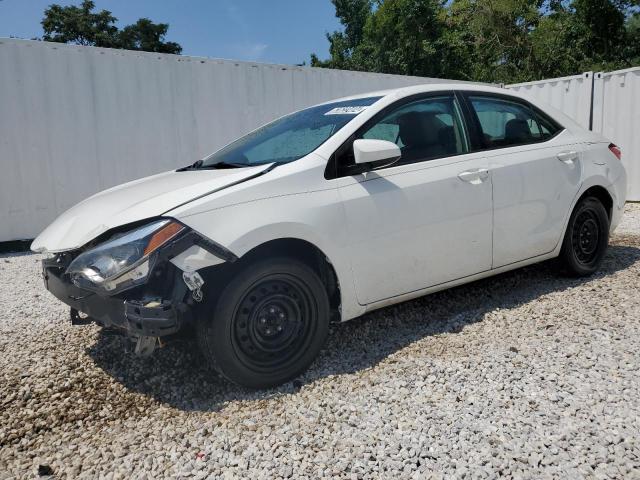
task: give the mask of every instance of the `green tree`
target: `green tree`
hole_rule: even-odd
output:
[[[63,7],[56,4],[51,5],[45,10],[43,19],[41,23],[44,31],[43,40],[55,42],[105,47],[115,47],[118,40],[118,29],[115,25],[117,20],[108,10],[93,13],[94,3],[89,0],[84,0],[80,6],[69,6]]]
[[[330,59],[321,62],[316,55],[311,55],[311,65],[315,66],[416,75],[439,75],[443,73],[443,65],[446,61],[441,54],[443,45],[443,29],[445,25],[443,11],[444,0],[387,0],[383,2],[378,0],[374,3],[370,0],[332,0],[336,9],[336,15],[344,27],[344,31],[338,31],[327,35],[330,45]]]
[[[629,66],[640,65],[640,13],[637,12],[630,15],[627,20],[625,26],[625,31],[626,35],[625,46],[623,56],[628,60]]]
[[[168,24],[156,24],[145,18],[139,19],[135,24],[126,26],[120,31],[116,25],[117,19],[110,11],[104,10],[96,12],[94,2],[90,0],[83,0],[80,6],[62,6],[54,4],[46,9],[41,23],[44,31],[43,40],[47,41],[112,48],[149,51],[154,52],[180,54],[182,49],[180,45],[174,42],[165,42],[164,38],[169,28]]]
[[[489,82],[514,82],[531,80],[535,77],[536,61],[530,33],[535,30],[540,20],[541,0],[453,0],[448,9],[447,15],[451,31],[467,45],[467,49],[459,55],[465,55],[464,64],[468,71],[467,78]],[[462,72],[458,72],[458,79]]]
[[[532,78],[549,78],[562,76],[583,71],[582,66],[588,62],[583,50],[577,48],[577,39],[580,35],[579,31],[581,30],[574,20],[572,12],[557,8],[541,17],[536,29],[531,34],[531,39],[534,57],[536,58],[536,69],[532,74]]]
[[[329,42],[330,59],[323,61],[319,60],[316,54],[311,53],[311,66],[324,67],[342,69],[350,69],[359,70],[363,67],[356,62],[353,62],[351,58],[357,47],[363,42],[364,28],[366,23],[371,14],[372,0],[331,0],[336,10],[336,16],[344,27],[344,31],[337,31],[326,35]]]
[[[444,30],[443,0],[386,0],[368,18],[364,28],[364,50],[361,57],[372,70],[388,73],[399,73],[424,76],[441,76],[448,72],[444,51],[447,47],[443,34]]]
[[[344,29],[326,36],[330,43],[330,58],[323,61],[312,55],[312,66],[428,76],[479,81],[511,83],[580,73],[587,70],[608,70],[640,64],[640,0],[332,0]]]
[[[634,19],[637,14],[637,0],[575,0],[552,3],[547,14],[543,16],[538,27],[531,35],[538,64],[537,77],[562,76],[589,70],[610,70],[627,67],[638,64],[639,38],[634,27]]]
[[[124,27],[119,33],[119,38],[120,48],[132,50],[138,50],[163,53],[179,54],[181,51],[181,46],[174,42],[167,42],[163,41],[169,26],[168,24],[156,24],[146,18],[141,18],[135,24]]]
[[[627,6],[626,2],[617,0],[574,0],[571,5],[574,11],[573,17],[579,29],[578,47],[589,50],[592,57],[596,62],[616,59],[623,44],[625,35],[625,14]]]

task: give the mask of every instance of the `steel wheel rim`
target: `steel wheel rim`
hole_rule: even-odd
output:
[[[255,282],[241,298],[236,307],[232,324],[231,341],[240,361],[248,368],[256,372],[268,373],[295,365],[308,348],[317,325],[318,316],[314,298],[308,286],[296,277],[284,274],[274,274],[265,277]]]
[[[583,264],[589,264],[596,260],[601,236],[600,231],[600,222],[596,212],[592,209],[588,208],[581,211],[576,217],[572,234],[572,244],[575,255],[579,262]]]

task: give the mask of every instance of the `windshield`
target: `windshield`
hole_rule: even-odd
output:
[[[359,114],[382,97],[367,97],[324,104],[299,111],[276,120],[237,140],[203,160],[196,168],[207,168],[218,164],[235,167],[251,166],[270,163],[288,163],[299,159],[313,151]]]

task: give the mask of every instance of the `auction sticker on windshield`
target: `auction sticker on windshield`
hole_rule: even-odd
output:
[[[336,107],[329,111],[323,115],[335,115],[344,114],[355,115],[360,113],[365,110],[368,106],[344,106],[340,107]]]

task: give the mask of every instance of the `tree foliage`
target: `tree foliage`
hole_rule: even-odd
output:
[[[90,0],[83,0],[80,6],[62,6],[54,4],[46,9],[41,23],[44,31],[42,39],[46,41],[103,47],[166,53],[180,54],[182,49],[178,43],[163,41],[170,25],[161,23],[157,24],[146,18],[141,18],[134,24],[126,26],[121,30],[116,26],[117,18],[113,16],[111,12],[106,10],[96,11],[94,2]]]
[[[640,0],[332,0],[343,30],[326,35],[330,45],[330,58],[322,61],[315,55],[311,56],[311,66],[507,83],[575,74],[588,70],[624,68],[640,64]]]

